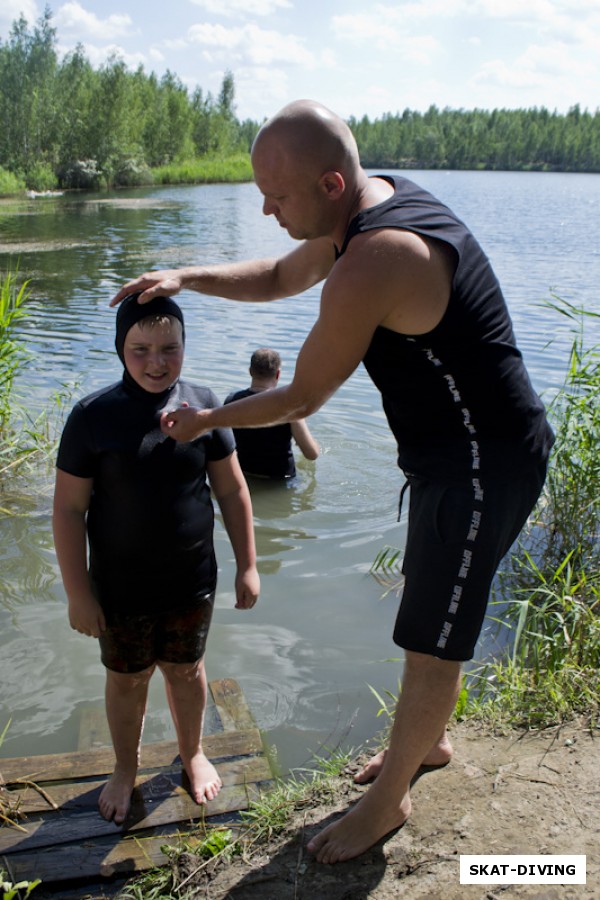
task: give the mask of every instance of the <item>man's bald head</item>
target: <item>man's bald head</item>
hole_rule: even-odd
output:
[[[295,168],[317,177],[328,171],[339,171],[346,180],[352,181],[360,166],[358,150],[352,131],[341,118],[318,102],[310,100],[298,100],[287,105],[264,124],[257,135],[252,148],[253,159],[262,151],[277,155],[281,161],[285,160]]]

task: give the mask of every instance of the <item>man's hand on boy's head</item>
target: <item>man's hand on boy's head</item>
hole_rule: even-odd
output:
[[[110,301],[109,306],[113,307],[118,305],[123,299],[131,294],[141,292],[137,302],[143,304],[159,296],[172,296],[180,292],[182,288],[181,271],[173,269],[174,270],[160,270],[146,273],[125,285]]]
[[[191,441],[210,429],[206,421],[210,414],[210,410],[200,410],[185,403],[179,408],[169,412],[162,412],[160,426],[163,433],[177,441],[182,442]]]

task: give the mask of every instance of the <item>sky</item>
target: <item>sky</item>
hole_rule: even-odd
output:
[[[81,43],[93,67],[100,67],[111,53],[117,53],[132,70],[141,64],[147,73],[154,71],[159,77],[170,69],[192,92],[197,86],[217,97],[226,70],[234,74],[236,115],[260,122],[294,99],[309,98],[320,101],[344,118],[368,116],[371,120],[408,109],[424,111],[433,104],[439,108],[474,109],[545,107],[563,113],[576,103],[593,113],[600,108],[600,0],[399,0],[379,3],[367,0],[160,0],[53,0],[49,3],[61,55]],[[22,14],[33,25],[47,4],[30,0],[0,0],[0,40],[7,41],[13,21]]]

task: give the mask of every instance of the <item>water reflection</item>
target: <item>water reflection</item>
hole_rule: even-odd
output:
[[[31,602],[32,597],[45,602],[52,597],[58,580],[48,512],[39,512],[33,499],[2,497],[3,506],[14,510],[18,501],[19,513],[1,517],[0,566],[0,622],[4,611],[12,614],[12,620],[17,623],[20,618],[16,614],[19,607]]]

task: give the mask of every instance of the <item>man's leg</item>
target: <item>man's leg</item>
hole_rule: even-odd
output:
[[[162,661],[158,663],[165,678],[166,692],[177,735],[181,759],[190,781],[191,793],[197,803],[202,804],[216,797],[222,785],[219,775],[202,750],[202,731],[207,699],[207,682],[203,658],[195,663],[176,664]]]
[[[102,791],[99,800],[99,808],[103,817],[118,824],[122,824],[127,814],[139,764],[140,747],[147,699],[149,680],[154,670],[153,666],[138,673],[128,674],[117,672],[107,669],[105,696],[107,718],[116,758],[115,768],[111,777]]]
[[[404,675],[388,749],[376,780],[359,802],[340,820],[327,827],[308,843],[308,848],[321,863],[334,863],[355,857],[369,848],[388,833],[404,824],[411,812],[410,782],[419,767],[438,743],[454,708],[461,677],[461,663],[440,659],[424,654],[406,651]]]

